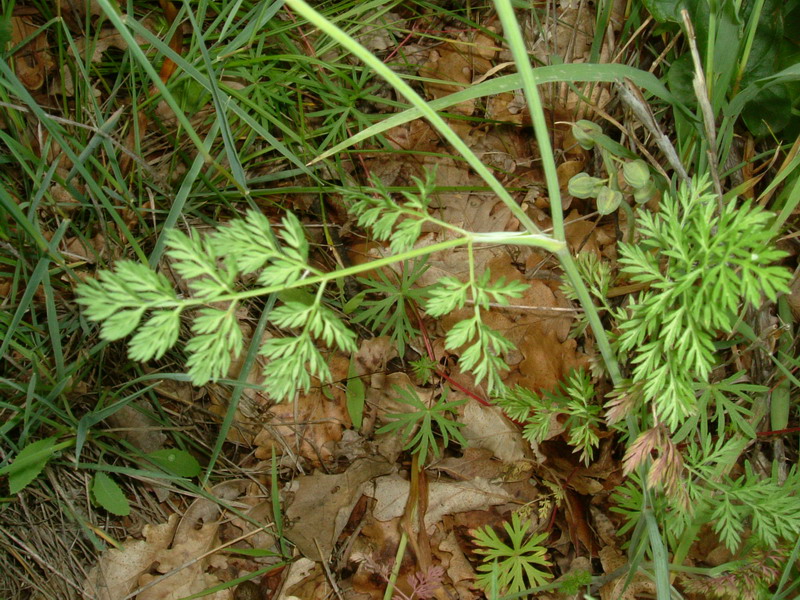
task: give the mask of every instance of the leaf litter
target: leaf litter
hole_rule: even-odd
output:
[[[424,398],[427,390],[415,385],[404,371],[392,371],[391,347],[384,338],[364,339],[355,360],[366,387],[363,427],[354,431],[347,409],[347,376],[351,357],[333,353],[328,357],[334,384],[314,387],[291,403],[275,404],[256,390],[247,388],[228,436],[229,441],[254,451],[242,466],[258,472],[269,469],[269,458],[277,454],[282,469],[303,468],[279,493],[284,506],[284,533],[300,557],[274,582],[278,598],[322,598],[336,592],[347,598],[382,598],[387,582],[375,573],[375,563],[392,564],[407,516],[411,486],[400,439],[373,434],[390,413],[409,409],[396,401],[395,386],[409,387]],[[442,571],[429,597],[481,598],[476,582],[478,562],[468,532],[489,524],[499,531],[514,511],[525,510],[538,530],[552,532],[551,552],[562,553],[558,564],[577,564],[578,559],[608,555],[609,565],[616,565],[618,541],[608,537],[602,547],[595,538],[590,509],[601,505],[609,490],[602,484],[608,473],[595,465],[585,468],[573,460],[557,422],[551,430],[554,442],[532,447],[521,435],[520,428],[496,408],[470,400],[457,415],[468,443],[461,456],[451,452],[430,465],[423,515],[411,534],[419,535],[419,523],[423,523],[427,561]],[[531,249],[481,248],[475,252],[476,269],[490,268],[494,280],[500,277],[525,282],[527,290],[514,306],[488,310],[483,320],[515,343],[505,381],[535,390],[552,390],[570,370],[587,365],[590,357],[568,336],[574,308],[559,290],[559,281],[545,268],[545,259]],[[220,529],[232,516],[214,513],[197,519],[193,505],[180,521],[145,529],[143,541],[129,541],[105,554],[86,586],[100,597],[124,597],[139,589],[137,600],[185,597],[245,573],[232,571],[229,556],[215,550],[221,546]],[[542,185],[536,150],[529,136],[513,125],[508,129],[480,131],[465,128],[465,139],[486,162],[506,171],[513,184],[535,190]],[[513,231],[519,227],[515,217],[488,192],[441,192],[433,206],[439,218],[473,231]],[[462,88],[491,68],[491,52],[475,53],[484,40],[468,45],[449,43],[432,52],[422,70],[427,77],[454,82],[425,85],[433,98]],[[365,159],[368,170],[389,185],[403,185],[426,169],[435,169],[438,185],[455,188],[480,184],[468,170],[448,157],[426,158],[420,161],[391,157]],[[451,365],[450,378],[465,388],[483,394],[471,376],[458,371],[458,349],[444,350],[442,336],[469,308],[427,324],[437,361]],[[568,216],[568,237],[573,248],[600,253],[614,241],[574,211]],[[443,151],[439,141],[424,122],[414,121],[388,133],[387,138],[399,147],[412,150]],[[466,280],[466,257],[457,250],[433,254],[420,286],[447,275]],[[405,552],[398,579],[398,592],[410,596],[423,573],[420,557]],[[494,110],[507,112],[510,123],[518,123],[514,95],[494,102]],[[388,251],[377,244],[356,251],[358,263],[382,256]],[[224,416],[227,401],[209,386],[212,411]],[[447,232],[427,230],[418,244],[442,242]],[[599,591],[601,599],[616,597],[619,580]],[[262,365],[258,360],[246,380],[257,385]],[[477,109],[473,104],[454,107],[454,111],[469,115]],[[218,599],[233,598],[230,588],[211,595]],[[452,401],[467,396],[453,391]],[[234,362],[230,377],[239,375]]]
[[[314,387],[291,403],[275,404],[255,389],[246,388],[227,441],[248,450],[240,465],[262,479],[273,455],[289,481],[277,493],[284,506],[284,535],[296,547],[296,560],[280,574],[264,576],[270,598],[382,598],[387,583],[379,568],[394,561],[412,493],[425,494],[423,514],[409,529],[418,535],[422,524],[428,557],[404,554],[397,583],[400,594],[423,590],[426,597],[471,599],[484,597],[475,585],[478,561],[468,531],[491,524],[498,532],[514,511],[525,511],[537,531],[548,531],[551,557],[564,575],[590,569],[595,558],[607,575],[624,563],[614,515],[608,512],[608,494],[621,479],[621,465],[610,440],[603,441],[598,459],[585,467],[567,446],[564,429],[555,419],[544,442],[532,445],[522,437],[520,427],[495,407],[481,404],[460,391],[453,391],[450,400],[470,399],[458,412],[468,446],[430,462],[425,489],[413,489],[401,439],[374,434],[389,414],[409,409],[397,401],[396,386],[411,389],[423,399],[429,390],[410,377],[385,338],[363,339],[354,358],[333,352],[328,357],[334,384]],[[199,497],[181,515],[173,513],[167,522],[144,526],[141,535],[105,552],[87,577],[83,591],[91,598],[116,600],[134,595],[137,600],[179,599],[251,573],[277,559],[232,558],[222,547],[239,537],[238,547],[280,552],[275,538],[250,522],[273,522],[270,491],[251,480],[230,480],[209,491],[252,518],[246,519]],[[532,248],[486,248],[475,250],[475,269],[490,268],[493,279],[524,281],[528,289],[512,306],[490,308],[483,320],[513,342],[505,383],[539,391],[552,391],[572,369],[588,367],[593,359],[590,339],[582,346],[569,335],[575,309],[559,290],[560,280],[545,256]],[[472,231],[515,231],[520,224],[490,192],[458,190],[482,184],[461,162],[447,156],[447,149],[427,123],[416,119],[384,134],[395,149],[426,153],[420,156],[363,152],[363,168],[388,186],[408,185],[412,177],[434,170],[437,186],[453,190],[439,193],[432,207],[440,219]],[[503,173],[508,185],[528,190],[523,199],[531,218],[545,230],[550,226],[537,149],[527,126],[524,99],[516,92],[491,97],[485,108],[473,100],[453,106],[450,112],[469,117],[482,112],[500,125],[475,128],[466,120],[449,121],[484,162]],[[429,50],[420,70],[428,98],[439,98],[467,87],[510,59],[492,37],[481,33],[460,35]],[[564,2],[543,36],[529,32],[535,56],[557,54],[578,62],[587,60],[595,16],[591,7]],[[571,89],[554,87],[546,97],[557,145],[567,158],[557,166],[561,187],[591,159],[557,123],[574,120],[591,108]],[[566,226],[569,249],[615,260],[616,230],[586,218],[592,208],[574,201]],[[457,384],[483,398],[483,389],[457,366],[460,349],[444,349],[443,336],[470,309],[465,308],[426,325],[436,360]],[[38,34],[15,62],[22,81],[31,92],[38,92],[55,69],[44,35]],[[465,253],[458,249],[431,254],[420,287],[449,276],[467,280]],[[142,452],[162,447],[163,437],[138,411],[119,412],[110,424],[152,433],[128,437]],[[366,386],[363,426],[355,430],[347,406],[347,383],[351,358]],[[612,579],[597,591],[603,600],[654,595],[653,584],[638,574],[623,594],[624,576]],[[65,251],[91,264],[107,245],[100,235],[84,240],[69,238]],[[352,262],[363,263],[390,253],[382,244],[362,243],[353,235],[346,245]],[[98,61],[109,48],[126,48],[119,35],[109,30],[94,41],[91,60]],[[224,390],[209,385],[205,391],[211,414],[223,419],[229,402]],[[362,39],[377,51],[390,50],[397,41],[377,26]],[[36,31],[25,17],[14,16],[12,44]],[[604,85],[584,91],[601,110],[611,97]],[[417,245],[433,245],[450,234],[430,227]],[[263,365],[259,359],[244,380],[257,385]],[[232,587],[205,596],[219,600],[234,598]],[[175,125],[163,102],[157,111],[164,125]],[[621,2],[615,2],[611,21],[618,27]],[[232,363],[230,378],[238,378],[242,357]],[[66,72],[60,82],[68,96],[72,85]],[[197,110],[198,130],[210,106]],[[159,148],[151,148],[151,162],[162,160]],[[401,18],[389,12],[383,19],[396,23]],[[425,354],[419,338],[412,350]],[[243,314],[242,330],[252,331]],[[540,598],[563,598],[553,592]],[[607,41],[600,52],[610,55]]]

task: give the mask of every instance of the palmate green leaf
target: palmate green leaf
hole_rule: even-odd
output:
[[[359,278],[359,282],[364,286],[364,296],[384,296],[378,299],[368,297],[363,299],[358,303],[359,309],[353,320],[354,323],[364,323],[381,336],[389,335],[393,345],[397,348],[400,357],[404,356],[406,344],[420,334],[408,315],[408,303],[413,302],[420,306],[427,298],[428,286],[415,288],[418,278],[426,272],[428,267],[423,260],[412,263],[405,261],[397,282],[390,281],[383,270],[377,270],[377,279]]]
[[[466,441],[460,431],[464,424],[451,419],[447,416],[448,412],[455,413],[458,406],[465,404],[467,399],[451,402],[447,402],[447,388],[444,389],[439,399],[429,407],[421,401],[413,388],[393,386],[399,401],[410,406],[413,410],[409,412],[388,414],[387,418],[394,419],[375,432],[381,434],[398,430],[407,441],[404,448],[418,455],[419,465],[424,465],[429,453],[439,456],[439,450],[433,427],[434,423],[442,437],[444,447],[448,446],[451,439],[457,441],[461,446],[466,446]]]
[[[685,448],[685,461],[691,471],[696,474],[699,479],[715,483],[719,482],[728,472],[731,464],[736,463],[746,446],[751,443],[748,439],[741,437],[720,437],[716,439],[711,436],[701,436],[690,439]],[[715,492],[715,485],[711,492]]]
[[[612,502],[610,511],[620,514],[624,517],[625,522],[617,532],[617,536],[621,538],[629,531],[637,526],[637,525],[644,517],[646,504],[642,492],[643,486],[638,474],[634,470],[623,483],[615,488],[610,498]],[[663,507],[663,497],[658,496],[655,501],[660,501]]]
[[[489,586],[493,573],[498,579],[500,591],[505,594],[517,594],[530,587],[537,587],[545,584],[552,578],[551,574],[539,568],[553,564],[546,559],[547,549],[540,545],[550,535],[546,532],[538,534],[528,534],[530,521],[522,519],[517,511],[511,515],[511,521],[503,524],[509,543],[504,542],[490,526],[471,531],[474,543],[478,548],[474,551],[484,557],[483,563],[477,569],[479,573],[477,583],[486,590]],[[497,568],[493,569],[493,563],[497,563]]]
[[[715,418],[717,422],[717,431],[719,436],[723,436],[727,423],[726,419],[730,419],[737,429],[750,439],[756,438],[756,432],[749,420],[752,415],[752,411],[741,403],[752,405],[755,397],[766,393],[770,390],[765,386],[748,383],[744,380],[745,372],[739,372],[722,381],[700,385],[702,391],[698,403],[703,406],[715,406]],[[733,398],[738,398],[739,402],[734,401]]]
[[[430,381],[431,377],[438,367],[438,363],[427,356],[423,355],[418,359],[409,363],[416,379],[424,383],[428,383]]]

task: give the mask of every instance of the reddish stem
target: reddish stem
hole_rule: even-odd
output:
[[[432,362],[436,362],[436,358],[430,340],[426,327],[414,302],[408,302],[411,308],[417,321],[425,346],[429,358]],[[474,393],[455,381],[448,375],[441,370],[437,368],[435,372],[439,376],[448,382],[452,386],[474,400],[485,406],[492,406],[492,404]]]
[[[785,429],[757,432],[757,436],[764,437],[774,435],[781,435],[793,433],[800,433],[800,427],[790,427]]]

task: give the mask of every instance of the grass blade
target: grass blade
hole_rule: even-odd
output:
[[[665,101],[676,106],[682,106],[656,77],[651,73],[625,65],[611,64],[566,64],[540,67],[536,68],[536,77],[537,85],[564,81],[603,82],[614,82],[629,79],[636,85]],[[518,73],[488,80],[460,91],[427,103],[432,110],[439,111],[465,101],[517,90],[523,87],[521,75]],[[380,133],[423,116],[421,109],[415,106],[405,111],[396,114],[358,133],[323,153],[309,164],[313,164]]]

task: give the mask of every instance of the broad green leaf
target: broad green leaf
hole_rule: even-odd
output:
[[[690,53],[685,53],[673,61],[667,73],[667,79],[671,92],[684,103],[687,107],[695,107],[697,102],[693,87],[692,81],[694,76],[694,67]]]
[[[657,22],[661,23],[670,22],[681,23],[680,9],[684,7],[682,0],[643,0],[643,4]]]
[[[602,215],[609,215],[619,208],[619,205],[622,204],[622,193],[617,190],[613,190],[607,186],[603,186],[597,194],[597,211]]]
[[[163,449],[146,454],[145,457],[168,472],[181,477],[194,477],[200,473],[201,468],[197,460],[187,451],[175,449]]]
[[[103,472],[97,472],[92,481],[91,489],[94,499],[97,504],[113,514],[120,516],[126,516],[130,514],[130,506],[124,494],[119,486],[110,476]]]
[[[355,353],[351,359],[348,371],[348,381],[346,391],[347,410],[355,430],[360,430],[363,422],[363,413],[365,401],[365,386],[363,382],[356,372],[355,365]]]
[[[745,105],[741,113],[742,118],[749,131],[756,137],[762,137],[782,131],[790,122],[792,117],[792,98],[790,98],[788,86],[782,84],[763,89],[749,102]]]
[[[47,463],[59,448],[54,444],[56,437],[50,437],[29,444],[21,450],[12,463],[0,469],[0,475],[9,474],[9,493],[14,496],[22,490],[39,475]]]
[[[787,82],[800,80],[800,63],[790,66],[777,73],[754,82],[741,91],[730,103],[724,110],[725,116],[735,118],[742,110],[745,104],[757,97],[761,91],[778,84]]]

